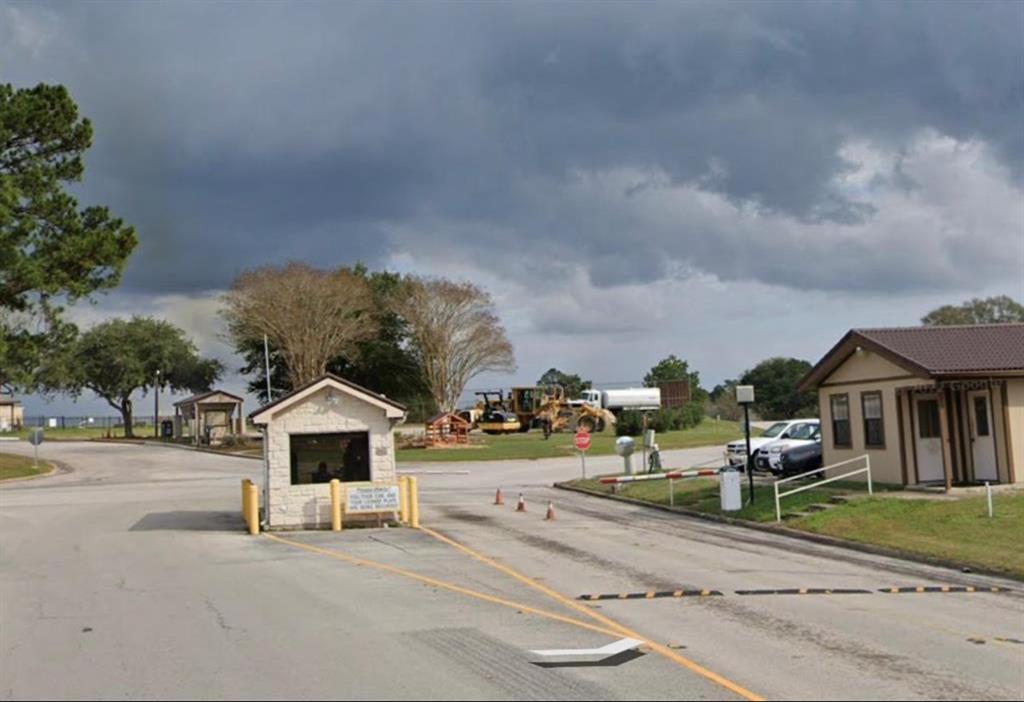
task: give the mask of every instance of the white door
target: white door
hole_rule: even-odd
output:
[[[916,399],[914,404],[915,422],[915,442],[918,478],[919,482],[945,481],[943,462],[939,413],[939,400],[935,398]]]
[[[995,449],[995,443],[992,429],[991,410],[988,391],[974,391],[968,393],[968,400],[970,419],[970,430],[974,463],[974,473],[976,481],[998,481],[998,476]]]

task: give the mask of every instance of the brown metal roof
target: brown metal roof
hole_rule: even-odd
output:
[[[860,346],[877,352],[916,375],[924,377],[935,377],[971,375],[1024,375],[1024,324],[1010,324],[905,327],[852,329],[808,372],[798,385],[800,392],[812,389],[822,382]]]
[[[994,324],[990,325],[950,326],[861,329],[854,330],[856,334],[868,339],[924,369],[931,375],[1017,371],[1024,371],[1024,324]]]

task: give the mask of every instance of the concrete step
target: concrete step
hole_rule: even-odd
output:
[[[795,520],[810,516],[810,513],[802,512],[792,512],[788,513],[784,513],[782,516],[783,521]]]
[[[834,495],[829,498],[829,502],[836,505],[846,504],[850,503],[851,499],[850,497],[843,495]]]
[[[805,507],[804,509],[809,512],[822,512],[832,508],[836,505],[830,504],[812,504]]]

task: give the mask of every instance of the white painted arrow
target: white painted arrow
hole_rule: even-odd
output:
[[[624,638],[599,648],[585,649],[569,649],[535,650],[530,652],[539,656],[550,657],[568,657],[601,660],[636,648],[645,642],[630,638]]]

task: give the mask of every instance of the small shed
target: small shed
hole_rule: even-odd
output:
[[[330,528],[330,481],[335,478],[342,482],[343,500],[355,489],[394,485],[397,481],[393,429],[405,420],[406,408],[393,400],[332,374],[325,375],[250,414],[251,421],[263,432],[265,477],[263,486],[264,522],[267,529],[307,529]],[[346,524],[351,515],[345,514]]]
[[[425,424],[425,440],[427,446],[432,446],[458,444],[468,444],[471,425],[468,421],[452,413],[442,412],[428,419]]]
[[[193,443],[220,444],[226,436],[244,434],[243,398],[222,390],[213,390],[191,396],[175,403],[174,432],[175,438],[191,437]]]
[[[0,394],[0,431],[8,431],[14,429],[20,429],[23,424],[23,408],[20,400],[16,399],[13,395],[4,394]]]

